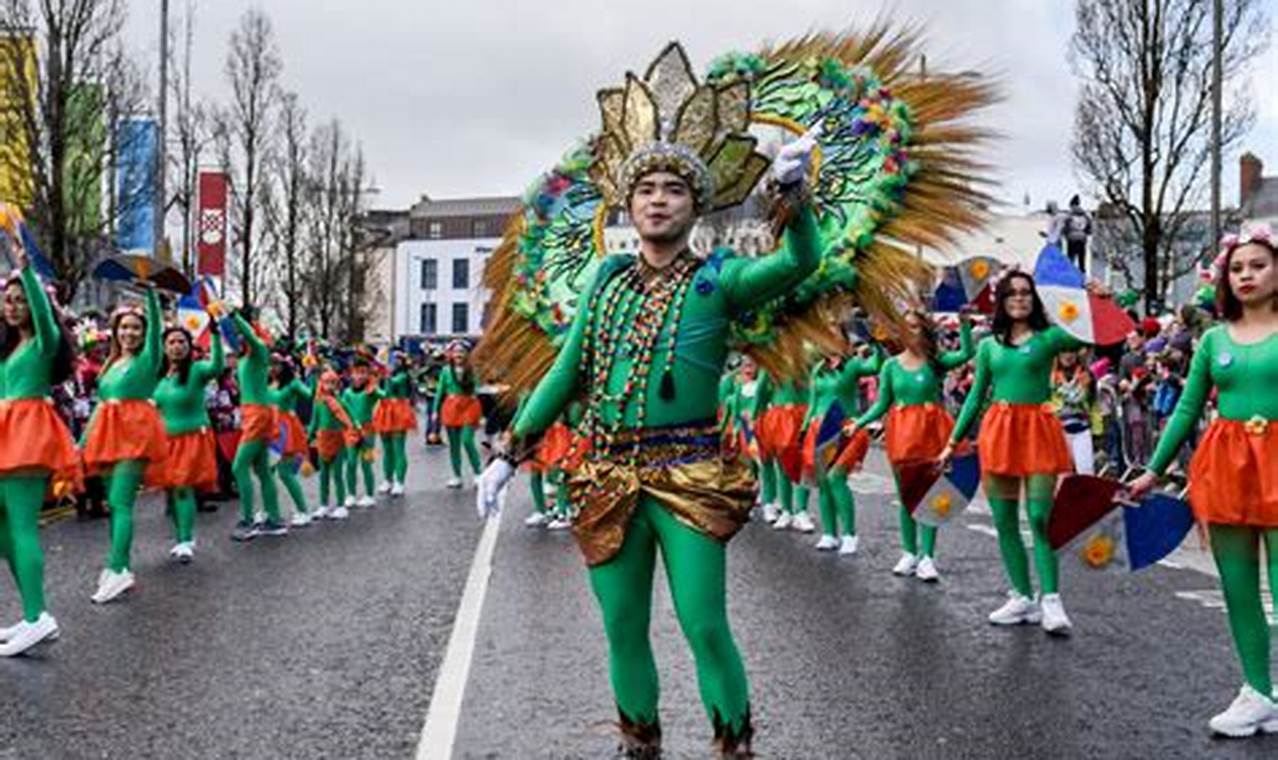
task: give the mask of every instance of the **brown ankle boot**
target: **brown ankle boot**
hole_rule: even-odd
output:
[[[618,728],[620,732],[620,744],[618,748],[619,755],[627,760],[659,760],[662,754],[661,745],[661,730],[659,722],[649,724],[639,723],[631,720],[619,710],[619,717]]]
[[[740,730],[734,732],[728,722],[722,720],[716,712],[713,720],[714,728],[714,740],[713,745],[717,758],[721,760],[734,760],[754,758],[751,747],[753,735],[753,729],[749,710],[748,708]]]

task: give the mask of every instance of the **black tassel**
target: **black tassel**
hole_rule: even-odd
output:
[[[676,393],[673,375],[671,370],[667,369],[663,375],[659,391],[660,397],[666,401],[674,401]]]

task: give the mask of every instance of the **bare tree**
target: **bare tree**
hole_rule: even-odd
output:
[[[255,226],[257,214],[263,201],[264,188],[263,165],[270,151],[278,90],[277,84],[283,65],[269,17],[262,10],[253,8],[242,14],[238,28],[231,33],[224,71],[232,92],[231,103],[218,114],[219,153],[231,184],[232,243],[241,249],[236,272],[239,281],[242,301],[247,304],[253,301],[255,281],[262,281],[267,274],[254,258],[254,249],[262,232]]]
[[[192,83],[191,66],[194,43],[195,13],[195,0],[187,0],[182,22],[183,43],[180,60],[174,60],[170,67],[170,86],[176,109],[171,127],[177,142],[176,150],[167,152],[174,174],[179,178],[173,193],[173,204],[182,212],[182,255],[181,266],[188,276],[194,273],[196,264],[194,253],[195,243],[192,233],[195,223],[193,218],[201,156],[212,137],[210,126],[210,114],[207,104],[192,99]],[[170,50],[176,52],[176,46],[170,45]]]
[[[1200,209],[1207,188],[1204,175],[1211,156],[1212,0],[1079,0],[1076,9],[1076,30],[1071,42],[1071,63],[1083,81],[1076,113],[1072,153],[1076,167],[1095,187],[1094,192],[1110,210],[1110,221],[1129,228],[1111,236],[1114,240],[1132,239],[1137,245],[1100,249],[1115,269],[1134,279],[1137,268],[1148,310],[1162,302],[1171,283],[1196,267],[1199,257],[1179,255],[1194,211]],[[1248,65],[1267,44],[1267,24],[1256,0],[1225,0],[1222,61],[1225,80],[1233,83],[1223,118],[1222,151],[1230,149],[1251,128],[1255,114],[1250,101],[1240,92]]]
[[[109,237],[118,215],[132,212],[139,203],[151,201],[145,188],[121,198],[108,189],[114,186],[109,180],[120,156],[131,148],[108,134],[121,119],[141,113],[148,100],[143,74],[122,46],[121,35],[126,13],[126,0],[62,0],[58,1],[0,0],[0,92],[4,93],[0,114],[4,134],[0,151],[0,170],[14,186],[6,189],[16,197],[7,198],[24,206],[34,230],[58,275],[74,295],[94,260],[109,248]],[[104,188],[110,198],[103,213]]]
[[[264,206],[266,227],[271,237],[272,258],[278,263],[281,276],[276,291],[281,295],[279,310],[289,335],[297,335],[303,319],[307,297],[302,260],[308,205],[309,176],[307,162],[307,139],[306,113],[295,93],[287,92],[279,96],[279,144],[268,165],[271,178],[271,190],[268,203]]]
[[[342,255],[343,241],[343,196],[349,170],[349,145],[339,122],[334,120],[317,128],[312,135],[308,158],[310,179],[307,226],[307,251],[304,280],[309,296],[307,300],[307,315],[312,333],[329,338],[341,315],[342,295],[348,280],[347,267],[350,262]]]

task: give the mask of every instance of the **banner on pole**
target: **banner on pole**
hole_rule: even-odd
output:
[[[118,223],[116,243],[121,252],[151,256],[155,254],[154,223],[156,208],[156,192],[154,172],[157,146],[157,126],[154,119],[147,117],[122,120],[117,127],[117,153],[118,159],[117,184]]]
[[[227,176],[223,171],[200,171],[198,182],[198,206],[197,229],[198,273],[219,277],[224,276],[226,253],[227,203]]]

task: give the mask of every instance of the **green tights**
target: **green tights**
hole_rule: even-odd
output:
[[[239,494],[241,521],[248,523],[253,522],[255,515],[254,505],[253,476],[256,475],[260,485],[263,508],[268,519],[275,522],[280,522],[279,498],[269,459],[269,442],[262,440],[241,441],[232,465],[232,469]]]
[[[606,563],[588,569],[591,585],[600,605],[609,647],[610,675],[618,710],[629,720],[643,724],[657,723],[659,687],[658,676],[649,636],[653,582],[657,548],[661,551],[676,615],[694,658],[702,702],[712,722],[729,725],[734,732],[742,730],[749,713],[748,686],[744,666],[732,637],[726,611],[726,544],[684,525],[660,505],[644,495],[633,516],[620,552]]]
[[[934,557],[938,529],[934,526],[922,525],[915,520],[902,502],[899,506],[899,520],[902,550],[906,553],[926,557]],[[900,500],[900,481],[894,476],[899,502]],[[921,538],[921,554],[920,551],[920,536]]]
[[[535,511],[539,514],[546,514],[546,501],[544,487],[544,478],[541,472],[534,470],[529,473],[530,489],[533,501]]]
[[[796,514],[807,511],[810,497],[810,489],[806,486],[793,483],[783,469],[779,461],[772,462],[773,476],[778,491],[781,513]]]
[[[775,502],[777,498],[776,474],[772,461],[760,462],[756,469],[761,488],[760,497],[761,504],[771,504]]]
[[[171,516],[174,532],[174,539],[176,543],[185,543],[193,541],[193,534],[197,503],[194,489],[190,487],[181,487],[170,490],[169,494],[171,509]]]
[[[450,462],[454,476],[459,479],[462,477],[462,453],[464,449],[475,474],[479,475],[481,471],[481,459],[475,443],[475,428],[471,426],[458,428],[452,427],[446,427],[446,434],[449,448]]]
[[[121,460],[113,465],[107,478],[107,499],[110,512],[110,524],[111,546],[107,564],[108,569],[118,573],[129,569],[131,546],[133,536],[133,509],[142,480],[146,464],[145,460]]]
[[[1033,593],[1025,548],[1020,534],[1019,501],[1022,478],[987,474],[984,483],[997,531],[999,547],[1009,581],[1018,593],[1032,597]],[[1052,507],[1056,481],[1056,475],[1032,475],[1024,479],[1028,517],[1033,539],[1035,564],[1043,594],[1058,593],[1058,560],[1048,541],[1047,529]]]
[[[1261,542],[1265,545],[1271,594],[1278,608],[1278,529],[1267,529],[1242,525],[1226,525],[1212,524],[1209,529],[1211,547],[1219,573],[1228,616],[1229,625],[1240,660],[1246,682],[1263,695],[1272,695],[1273,684],[1270,673],[1270,631],[1263,607],[1259,576]]]
[[[353,498],[358,490],[358,475],[357,470],[362,471],[366,495],[372,497],[375,491],[374,478],[374,469],[366,454],[374,450],[371,445],[367,448],[356,448],[351,450],[346,460],[346,471],[347,491]]]
[[[275,467],[275,473],[285,490],[289,495],[297,512],[304,515],[309,511],[302,486],[298,476],[298,458],[289,460],[281,460]]]
[[[856,519],[855,500],[848,483],[849,470],[842,467],[834,467],[818,480],[818,491],[819,507],[823,536],[839,536],[839,525],[843,528],[842,535],[856,536]]]
[[[0,552],[7,560],[22,600],[24,620],[34,623],[45,610],[43,571],[43,553],[40,545],[38,520],[49,475],[45,474],[22,476],[10,475],[0,479]]]
[[[347,453],[345,448],[340,448],[333,459],[326,462],[321,459],[319,466],[320,476],[319,497],[321,506],[340,506],[344,503],[346,492],[344,472]],[[336,502],[330,502],[330,487],[335,485]]]
[[[383,452],[383,474],[385,482],[404,484],[408,465],[406,450],[406,433],[392,433],[381,436]]]

